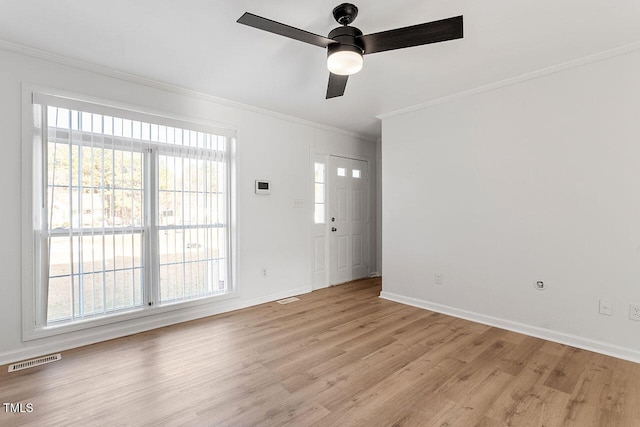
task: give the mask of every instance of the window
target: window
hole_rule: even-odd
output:
[[[314,224],[325,224],[325,163],[314,163],[314,203],[315,201],[314,210]]]
[[[34,93],[34,168],[39,179],[34,179],[35,285],[34,293],[36,327],[61,325],[135,311],[156,310],[163,306],[230,293],[233,289],[230,273],[230,148],[234,136],[202,125],[48,95]]]
[[[346,169],[344,168],[338,167],[337,170],[337,175],[341,177],[345,177],[346,175]]]
[[[357,169],[353,169],[352,172],[352,177],[355,178],[360,178],[361,176],[361,171]]]

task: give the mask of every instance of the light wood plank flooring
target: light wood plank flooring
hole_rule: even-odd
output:
[[[303,295],[300,301],[286,305],[272,303],[64,352],[62,361],[8,375],[5,365],[0,373],[0,401],[32,403],[35,411],[27,414],[6,414],[0,406],[0,425],[89,425],[338,426],[459,426],[463,427],[524,426],[640,426],[640,365],[380,299],[380,279],[368,279]]]

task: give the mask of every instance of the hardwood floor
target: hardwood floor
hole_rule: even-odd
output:
[[[0,401],[33,403],[33,413],[11,414],[0,409],[0,425],[95,425],[350,426],[457,426],[468,427],[519,426],[640,426],[640,364],[629,362],[380,299],[380,279],[368,279],[300,296],[301,300],[287,305],[272,303],[64,352],[62,361],[9,374],[5,365],[0,372]]]

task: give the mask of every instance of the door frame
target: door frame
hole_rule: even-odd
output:
[[[372,248],[373,234],[371,228],[372,204],[375,199],[372,195],[372,158],[365,156],[357,155],[329,150],[312,148],[310,152],[309,163],[309,200],[310,200],[308,213],[309,229],[309,276],[312,290],[322,289],[330,286],[330,274],[329,270],[330,254],[329,240],[330,226],[328,207],[329,197],[328,190],[330,186],[329,179],[329,157],[333,156],[362,161],[366,162],[367,174],[367,181],[366,186],[368,194],[368,213],[367,224],[369,236],[368,247],[367,271],[371,274],[372,257],[375,252]],[[315,224],[314,220],[315,198],[315,163],[320,160],[325,166],[325,220],[325,224]],[[320,259],[324,261],[324,267],[322,271],[316,269],[316,239],[321,236],[324,240],[324,244],[320,243],[322,253]],[[320,231],[321,227],[324,232]]]

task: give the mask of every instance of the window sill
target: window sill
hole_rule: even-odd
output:
[[[103,317],[77,320],[73,322],[34,328],[25,332],[23,339],[24,342],[45,338],[58,335],[97,328],[104,326],[157,316],[191,308],[215,304],[219,302],[239,297],[236,290],[225,294],[205,297],[184,302],[166,303],[168,304],[147,307],[147,306],[108,315]]]

